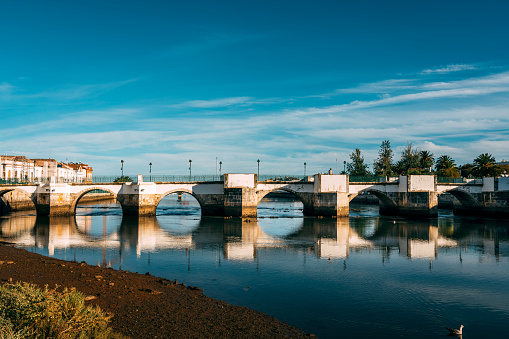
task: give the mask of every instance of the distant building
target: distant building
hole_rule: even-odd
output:
[[[6,180],[23,181],[34,181],[34,176],[35,166],[34,161],[24,156],[9,156],[5,155],[0,157],[0,179]]]
[[[70,163],[65,164],[68,166],[74,171],[76,172],[78,177],[81,178],[83,182],[92,182],[93,175],[93,171],[92,167],[87,164],[70,162]]]
[[[92,182],[93,169],[88,164],[78,163],[67,163],[59,162],[54,159],[30,159],[24,156],[9,156],[5,155],[0,157],[0,181],[29,182],[39,183],[46,182],[71,183]]]
[[[509,161],[506,161],[505,159],[500,162],[497,162],[497,166],[498,164],[502,169],[502,176],[504,176],[504,177],[509,175]]]

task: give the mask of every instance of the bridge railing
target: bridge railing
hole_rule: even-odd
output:
[[[83,179],[79,178],[51,178],[45,177],[47,178],[38,178],[34,180],[14,178],[6,179],[0,179],[0,184],[14,185],[37,184],[47,184],[52,182],[55,183],[81,183],[85,182]]]
[[[39,178],[33,181],[26,179],[13,178],[7,179],[0,179],[0,185],[41,184],[53,183],[76,183],[80,184],[85,183],[101,183],[130,182],[137,183],[138,175],[125,175],[122,179],[121,176],[94,176],[92,180],[88,181],[81,178]],[[211,182],[224,180],[224,175],[144,175],[142,179],[146,182]],[[258,181],[312,181],[312,176],[266,174],[258,176]],[[393,182],[397,182],[399,178],[395,177],[371,176],[349,176],[349,181],[353,183],[364,182],[382,183]],[[458,178],[442,177],[437,177],[437,183],[444,184],[483,184],[483,178],[468,178],[462,177]]]
[[[0,184],[12,185],[25,184],[29,182],[28,180],[18,179],[0,179]]]
[[[257,178],[258,181],[307,181],[308,177],[301,176],[297,175],[286,175],[274,174],[271,174],[267,175],[259,175]]]
[[[398,180],[400,178],[396,177],[375,176],[349,176],[349,182],[372,182],[379,183],[394,182]]]
[[[437,177],[437,183],[441,183],[445,184],[449,183],[454,184],[483,184],[483,179],[481,178],[474,178],[458,177],[454,178],[448,177]]]
[[[143,175],[143,181],[146,182],[205,182],[222,181],[224,176],[214,175],[152,175]],[[124,177],[118,176],[94,176],[92,182],[95,183],[102,183],[125,182],[129,182],[138,183],[138,175],[124,175]]]

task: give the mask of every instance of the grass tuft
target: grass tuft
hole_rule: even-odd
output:
[[[0,285],[0,339],[37,338],[82,339],[89,338],[106,339],[113,338],[117,339],[125,337],[114,333],[108,326],[111,315],[104,312],[97,306],[85,306],[83,294],[72,289],[65,289],[61,292],[47,287],[43,289],[31,284],[18,282]]]

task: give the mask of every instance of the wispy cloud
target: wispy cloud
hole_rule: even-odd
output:
[[[286,100],[268,100],[247,96],[216,98],[209,100],[190,100],[172,106],[140,105],[120,109],[86,110],[61,114],[45,121],[22,126],[2,126],[0,132],[0,148],[8,152],[27,149],[46,157],[49,149],[54,155],[77,154],[84,155],[82,161],[111,156],[110,160],[99,160],[104,174],[109,174],[108,167],[115,168],[120,157],[142,173],[148,163],[171,159],[168,163],[161,163],[160,168],[171,168],[171,173],[178,173],[186,170],[189,159],[193,159],[193,168],[199,173],[212,173],[215,169],[215,156],[224,162],[223,170],[243,172],[256,170],[256,159],[261,159],[267,172],[293,173],[300,172],[304,161],[309,164],[308,171],[323,171],[334,166],[335,159],[348,160],[348,155],[357,147],[362,150],[367,163],[372,164],[382,140],[389,139],[399,156],[398,148],[409,141],[438,155],[449,154],[459,163],[470,161],[478,154],[489,151],[499,158],[508,158],[509,122],[508,108],[509,72],[454,81],[428,82],[415,79],[387,80],[366,84],[364,89],[387,94],[372,100],[355,100],[357,91],[351,91],[347,101],[343,95],[329,100],[346,101],[336,105],[316,106],[317,99],[294,98],[299,108],[282,104]],[[198,114],[189,119],[189,113],[205,108],[209,112],[232,110],[234,114]],[[168,110],[178,106],[179,110]],[[162,155],[159,160],[154,154]]]
[[[477,78],[466,79],[464,80],[424,84],[407,86],[406,89],[421,90],[417,92],[392,96],[389,94],[379,97],[379,99],[366,101],[360,100],[355,100],[349,103],[340,105],[336,105],[320,108],[310,108],[295,112],[300,115],[315,114],[328,114],[375,107],[427,100],[452,98],[469,97],[509,92],[509,71],[504,73]],[[383,86],[378,84],[384,84],[387,82],[379,82],[371,86],[366,84],[365,88],[373,88],[377,87],[382,88]],[[398,83],[389,80],[389,84]],[[401,83],[410,83],[410,81],[406,80]],[[389,86],[384,88],[388,90]]]
[[[27,136],[43,134],[60,133],[64,130],[72,133],[81,131],[82,128],[96,128],[102,126],[110,126],[115,125],[117,129],[123,127],[126,121],[131,122],[136,116],[140,114],[140,111],[136,109],[104,109],[106,110],[86,111],[81,111],[58,115],[52,119],[48,119],[43,121],[17,126],[0,125],[0,134],[4,137],[20,137],[27,138]],[[74,138],[70,137],[69,140],[77,140]]]
[[[407,90],[417,88],[419,87],[419,82],[415,79],[389,79],[381,81],[372,83],[361,84],[355,87],[337,90],[336,93],[386,93],[399,90]]]
[[[139,79],[127,79],[129,80],[100,84],[76,85],[69,85],[57,88],[44,90],[39,92],[31,93],[22,88],[13,86],[9,84],[5,83],[0,84],[0,94],[4,93],[0,97],[0,102],[3,100],[20,100],[27,101],[25,100],[43,99],[59,101],[70,101],[80,99],[97,97],[114,89],[136,81]]]
[[[174,105],[171,107],[184,107],[205,108],[215,108],[231,106],[236,105],[245,105],[251,103],[254,98],[245,96],[243,97],[231,97],[215,99],[207,100],[193,100]]]
[[[12,92],[15,87],[12,85],[6,82],[2,82],[1,84],[0,82],[0,93],[8,93]]]
[[[420,74],[429,74],[438,73],[443,74],[447,73],[463,71],[468,70],[473,70],[477,69],[474,65],[462,64],[451,64],[453,65],[448,65],[444,67],[423,70]]]

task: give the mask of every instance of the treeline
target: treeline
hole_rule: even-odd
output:
[[[408,143],[406,147],[402,150],[399,161],[394,162],[394,152],[391,147],[389,140],[384,140],[382,143],[378,152],[378,156],[373,163],[373,172],[369,171],[369,165],[364,162],[364,158],[358,148],[350,154],[350,162],[346,164],[346,172],[351,176],[393,176],[419,174],[433,174],[443,177],[494,177],[499,176],[504,173],[509,172],[509,165],[497,165],[495,158],[491,154],[485,153],[478,156],[474,159],[472,164],[466,164],[458,166],[452,158],[448,155],[442,155],[436,158],[433,153],[413,147],[412,143]]]

